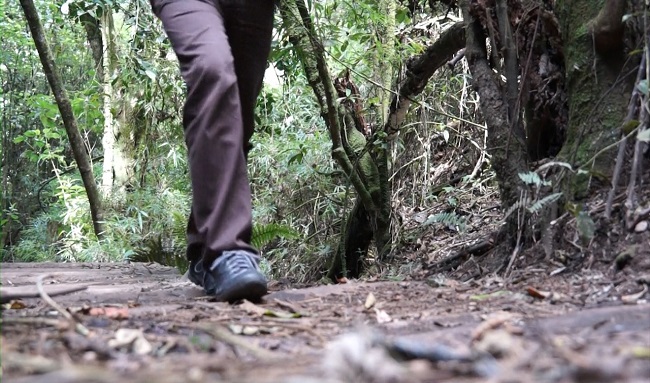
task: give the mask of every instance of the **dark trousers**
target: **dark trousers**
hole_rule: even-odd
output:
[[[151,0],[154,12],[161,21],[179,61],[182,76],[187,86],[187,96],[183,117],[184,133],[188,150],[190,175],[193,197],[187,231],[188,237],[188,258],[197,260],[205,249],[205,262],[209,262],[225,250],[244,249],[257,252],[250,244],[252,228],[252,211],[251,194],[246,165],[246,156],[254,127],[254,109],[261,87],[270,49],[274,9],[273,0]]]

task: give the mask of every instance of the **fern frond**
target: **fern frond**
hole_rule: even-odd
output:
[[[253,228],[252,237],[251,242],[253,246],[259,249],[265,246],[278,237],[286,239],[295,239],[300,237],[300,235],[297,231],[290,227],[285,225],[274,223],[268,223],[270,224],[256,225]]]
[[[459,216],[454,212],[442,212],[434,215],[430,215],[424,223],[422,223],[422,226],[426,226],[430,225],[434,223],[440,223],[446,226],[457,227],[460,231],[464,230],[465,226],[465,219]]]
[[[527,206],[531,201],[529,197],[525,196],[521,198],[507,210],[505,215],[503,219],[505,220],[515,211],[519,209],[527,207]]]
[[[550,186],[551,184],[550,182],[542,180],[538,174],[534,172],[528,171],[530,172],[523,172],[518,174],[519,178],[525,183],[528,185],[535,185],[536,187],[545,186]]]
[[[559,192],[558,193],[554,193],[547,196],[533,203],[531,206],[527,207],[527,210],[532,214],[538,213],[541,210],[548,205],[560,199],[563,194],[563,193]]]

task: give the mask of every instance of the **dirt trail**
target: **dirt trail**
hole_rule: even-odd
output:
[[[595,271],[573,276],[548,277],[548,270],[529,270],[507,286],[498,278],[463,284],[452,280],[417,282],[361,282],[296,289],[271,283],[272,291],[262,303],[227,304],[212,302],[173,269],[153,264],[2,264],[2,297],[35,296],[38,276],[48,274],[43,288],[82,325],[75,327],[41,298],[4,299],[2,314],[2,382],[233,382],[627,382],[650,382],[650,306],[644,300],[648,293],[623,296],[614,282]],[[86,289],[62,295],[53,294],[76,287]]]

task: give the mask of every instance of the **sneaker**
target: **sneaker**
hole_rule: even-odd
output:
[[[195,260],[190,260],[187,276],[190,281],[195,284],[199,286],[203,287],[203,281],[205,272],[203,266],[203,262],[201,259]]]
[[[257,301],[267,293],[267,280],[257,267],[258,256],[244,250],[235,250],[231,251],[225,251],[215,259],[207,271],[202,260],[190,262],[188,277],[193,283],[203,287],[207,295],[215,296],[217,300],[231,302],[243,299]]]
[[[198,243],[188,245],[186,253],[186,258],[190,260],[187,275],[188,279],[195,284],[202,287],[204,274],[203,263],[201,259],[203,254],[204,246]]]

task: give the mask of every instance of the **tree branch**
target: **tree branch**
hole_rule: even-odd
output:
[[[436,42],[429,46],[423,54],[410,60],[407,64],[407,69],[406,78],[401,85],[397,94],[393,96],[390,106],[388,119],[383,129],[390,137],[394,137],[398,133],[400,126],[406,115],[413,98],[422,92],[432,75],[441,67],[451,60],[458,51],[464,48],[465,44],[465,33],[462,21],[458,22],[445,31]]]
[[[297,50],[309,83],[315,94],[321,110],[321,114],[328,128],[332,142],[331,155],[349,178],[364,205],[368,211],[376,211],[377,207],[373,200],[369,191],[363,182],[358,171],[352,164],[343,147],[338,109],[336,102],[336,92],[325,61],[322,43],[316,39],[315,30],[303,0],[281,1],[280,10],[290,41]]]
[[[496,5],[496,13],[499,25],[500,40],[502,45],[504,61],[506,84],[506,97],[508,104],[508,109],[509,121],[513,130],[520,138],[525,139],[525,134],[522,127],[518,123],[519,108],[517,107],[518,91],[518,80],[519,74],[517,60],[517,49],[515,45],[508,13],[507,0],[497,0]]]

